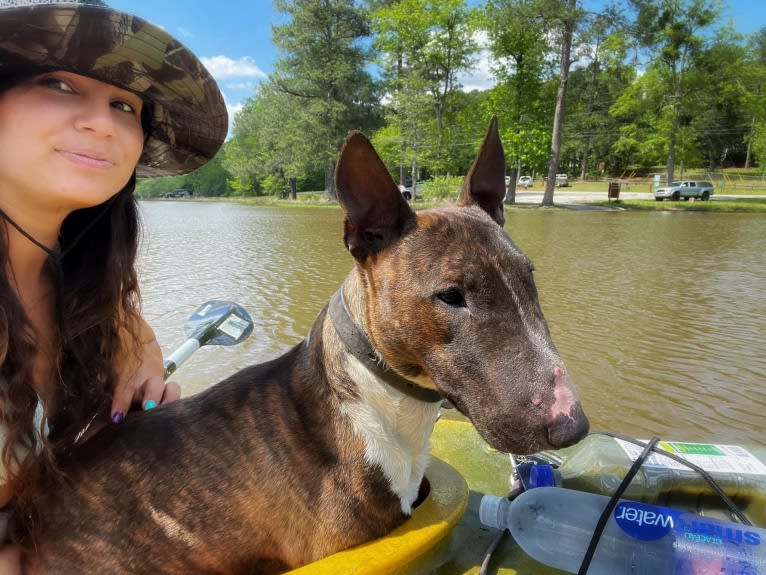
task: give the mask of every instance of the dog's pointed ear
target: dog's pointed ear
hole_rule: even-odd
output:
[[[497,116],[493,116],[482,144],[474,162],[465,179],[457,202],[458,206],[478,205],[496,221],[500,226],[504,225],[503,203],[505,195],[505,161],[504,152],[498,129]]]
[[[416,225],[416,217],[399,190],[384,164],[367,138],[361,132],[355,131],[349,134],[342,148],[336,169],[335,176],[337,196],[345,214],[344,227],[344,243],[355,259],[362,261],[390,246]]]

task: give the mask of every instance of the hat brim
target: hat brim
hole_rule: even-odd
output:
[[[105,7],[67,4],[38,4],[0,10],[0,70],[36,67],[66,70],[112,84],[140,95],[152,108],[151,131],[138,166],[138,175],[145,176],[183,174],[198,168],[214,156],[227,136],[228,116],[222,95],[214,79],[192,52],[162,29],[138,17]]]

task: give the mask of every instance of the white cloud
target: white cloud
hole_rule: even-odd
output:
[[[245,57],[235,60],[222,55],[211,57],[202,57],[201,60],[205,66],[217,80],[221,80],[235,78],[264,78],[268,76],[258,67],[253,59],[249,57]]]
[[[489,41],[488,36],[485,31],[475,32],[473,39],[481,49],[471,70],[459,74],[457,79],[463,87],[463,90],[467,92],[474,90],[486,90],[491,88],[497,83],[490,69],[491,54],[488,47]]]
[[[247,90],[252,91],[256,85],[256,82],[252,81],[242,81],[238,82],[228,82],[224,85],[227,89],[236,90]]]
[[[238,102],[233,104],[226,103],[226,107],[228,114],[228,129],[227,133],[226,140],[229,140],[233,135],[234,121],[235,115],[243,109],[243,102]]]
[[[228,104],[226,105],[229,116],[232,121],[235,115],[242,110],[243,106],[242,102],[238,102],[234,104]]]
[[[476,63],[472,69],[459,75],[457,79],[463,87],[463,91],[469,92],[473,90],[486,90],[491,88],[497,83],[490,69],[490,56],[488,50],[482,50]]]

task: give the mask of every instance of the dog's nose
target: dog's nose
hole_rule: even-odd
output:
[[[556,448],[562,448],[572,445],[576,443],[586,436],[589,430],[589,422],[579,402],[566,414],[559,414],[551,424],[547,426],[549,443]]]
[[[559,448],[574,444],[585,436],[589,429],[589,422],[583,410],[573,384],[566,371],[563,367],[556,365],[553,372],[554,401],[549,409],[546,417],[545,426],[548,432],[549,443],[554,447]]]

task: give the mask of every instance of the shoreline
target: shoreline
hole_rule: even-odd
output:
[[[548,209],[560,209],[580,211],[700,211],[710,212],[766,213],[766,195],[733,195],[727,194],[715,195],[708,201],[693,200],[685,201],[655,201],[652,194],[647,192],[621,192],[619,199],[609,200],[605,192],[572,191],[555,190],[553,207],[542,207],[543,191],[516,191],[516,203],[504,205],[507,210]],[[178,202],[197,201],[210,202],[219,201],[264,206],[299,208],[339,208],[339,204],[322,199],[318,193],[311,193],[310,198],[302,199],[300,193],[297,200],[281,199],[274,196],[228,197],[198,197],[170,199],[166,198],[137,198],[144,201],[165,201]],[[432,201],[420,199],[410,202],[412,209],[417,210],[453,205],[455,198]]]

